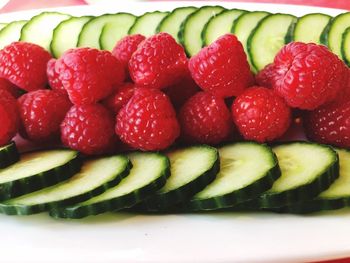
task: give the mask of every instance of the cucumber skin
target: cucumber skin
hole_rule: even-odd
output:
[[[286,45],[288,43],[289,43],[293,41],[294,41],[294,33],[297,22],[294,22],[293,24],[292,22],[288,29],[287,33],[284,40]]]
[[[343,61],[347,64],[346,65],[350,67],[350,62],[347,58],[345,50],[345,43],[344,45],[346,35],[350,34],[350,27],[348,27],[343,34],[342,38],[341,51]]]
[[[66,199],[52,202],[48,203],[33,205],[8,205],[5,203],[0,203],[0,213],[8,215],[30,215],[40,213],[52,209],[70,205],[81,202],[85,201],[97,195],[101,194],[107,190],[111,187],[115,186],[120,183],[122,179],[126,177],[129,173],[132,166],[131,162],[129,160],[125,170],[115,178],[111,181],[107,182],[95,189],[86,193]]]
[[[321,34],[320,39],[320,43],[327,46],[328,48],[328,33],[333,22],[334,18],[332,18],[326,26]]]
[[[177,189],[175,189],[164,194],[155,195],[147,199],[143,202],[138,205],[134,210],[140,211],[155,212],[165,211],[169,208],[179,203],[184,202],[189,199],[194,195],[202,190],[209,184],[215,180],[216,176],[220,169],[220,162],[219,155],[217,155],[217,159],[211,168],[204,173],[193,181]]]
[[[166,18],[170,13],[171,15],[171,12],[155,11],[149,11],[151,12],[147,12],[142,15],[138,16],[135,21],[133,25],[129,28],[128,32],[129,36],[131,34],[136,34],[134,33],[133,32],[134,28],[138,20],[139,19],[146,15],[150,14],[161,13],[167,13],[167,15],[159,22],[161,23],[165,17]],[[156,34],[158,31],[159,23],[155,29]]]
[[[176,11],[182,9],[191,8],[195,8],[195,9],[192,13],[196,11],[196,9],[198,9],[197,7],[193,6],[187,6],[183,7],[179,7],[172,10],[168,15],[163,18],[159,24],[156,29],[157,34],[158,33],[162,32],[160,30],[162,26],[162,25],[166,19],[170,16]],[[181,29],[181,26],[180,27]]]
[[[96,215],[110,211],[116,211],[132,207],[144,200],[156,191],[162,188],[165,184],[167,179],[170,175],[170,163],[167,157],[167,167],[164,171],[162,175],[156,180],[150,183],[139,189],[121,197],[103,201],[89,205],[83,206],[78,206],[66,208],[55,208],[51,209],[49,213],[51,217],[55,218],[72,219],[80,219],[92,215]]]
[[[7,167],[19,161],[20,157],[18,150],[16,146],[15,142],[11,142],[11,143],[7,145],[4,149],[0,151],[0,169],[6,168]]]
[[[81,156],[77,153],[76,157],[67,163],[60,166],[36,175],[31,176],[6,183],[0,184],[0,201],[5,201],[17,197],[21,195],[27,194],[46,187],[51,186],[60,182],[68,179],[80,170],[82,163]]]

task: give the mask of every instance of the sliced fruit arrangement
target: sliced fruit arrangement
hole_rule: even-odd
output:
[[[9,23],[3,27],[0,31],[0,47],[1,49],[15,41],[17,41],[19,40],[21,35],[21,31],[23,27],[28,21],[24,20],[19,20],[21,21],[16,21]]]
[[[141,34],[145,36],[150,36],[154,35],[157,31],[158,26],[161,21],[170,13],[166,12],[154,11],[156,12],[150,12],[138,17],[131,27],[128,32],[130,35],[135,34]]]

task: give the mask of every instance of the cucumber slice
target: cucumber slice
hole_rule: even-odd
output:
[[[42,212],[49,209],[84,201],[92,197],[102,193],[108,189],[118,184],[122,179],[128,175],[131,165],[131,164],[127,157],[120,155],[105,157],[89,160],[84,163],[80,171],[68,180],[53,186],[13,199],[11,199],[0,204],[0,213],[4,213],[8,215],[28,215]]]
[[[157,31],[158,32],[166,32],[173,36],[177,42],[180,42],[178,35],[182,24],[185,19],[192,13],[198,9],[195,7],[181,7],[175,9],[170,13],[162,20],[158,26]]]
[[[142,202],[139,207],[141,210],[154,211],[160,211],[165,210],[171,206],[189,199],[195,194],[200,191],[215,179],[220,167],[218,151],[214,148],[206,145],[199,145],[186,148],[175,150],[167,154],[171,165],[171,175],[164,186],[154,195]]]
[[[15,143],[13,142],[10,143],[10,144],[0,147],[0,168],[4,168],[17,162],[18,160],[19,162],[19,154]]]
[[[143,152],[145,153],[137,152],[128,155],[133,165],[129,175],[119,184],[103,193],[86,201],[79,203],[75,205],[62,208],[55,208],[50,211],[50,216],[57,218],[82,218],[91,215],[95,215],[109,211],[118,210],[131,207],[147,198],[149,196],[153,194],[162,187],[163,187],[170,172],[170,168],[169,159],[165,156],[159,153]]]
[[[88,47],[100,49],[102,48],[100,44],[100,38],[103,29],[105,25],[110,24],[117,25],[121,22],[124,26],[124,18],[128,22],[131,17],[131,20],[134,16],[130,14],[124,13],[118,13],[116,14],[106,14],[92,19],[84,25],[80,33],[77,46],[80,47]],[[118,26],[116,30],[119,35],[126,35],[128,31],[130,26],[125,28],[120,27]],[[108,43],[103,43],[106,44]]]
[[[291,30],[288,42],[297,41],[307,43],[313,43],[320,44],[320,38],[322,33],[329,22],[331,18],[331,16],[325,14],[317,13],[311,13],[313,14],[308,14],[301,17],[298,20],[291,29]]]
[[[157,28],[160,23],[169,13],[170,12],[165,12],[155,11],[153,12],[148,12],[137,18],[135,22],[129,30],[128,34],[141,34],[147,37],[153,35],[157,33]]]
[[[8,24],[3,28],[1,29],[0,34],[0,49],[1,49],[7,45],[11,44],[11,43],[19,40],[21,35],[21,32],[22,28],[27,22],[26,20],[22,20],[20,21],[15,21]]]
[[[8,23],[0,23],[0,30],[2,30],[7,24]]]
[[[272,188],[260,196],[259,201],[260,208],[277,208],[287,206],[291,204],[306,201],[312,199],[330,186],[339,175],[339,162],[337,153],[330,146],[316,144],[303,141],[305,142],[293,142],[274,147],[273,150],[277,156],[282,173],[282,176],[273,184]]]
[[[188,204],[186,204],[186,208],[196,211],[199,210],[211,210],[231,207],[244,201],[258,197],[265,191],[271,188],[272,184],[280,175],[280,171],[276,157],[272,151],[268,146],[252,142],[241,142],[232,144],[219,148],[220,162],[220,171],[215,180],[202,191],[196,194]]]
[[[126,13],[120,13],[118,14],[119,20],[115,19],[111,22],[107,23],[103,28],[101,33],[99,42],[102,49],[112,51],[112,50],[117,42],[122,38],[127,35],[129,30],[134,23],[136,19],[134,15]]]
[[[341,46],[343,35],[343,34],[348,27],[350,27],[350,12],[346,12],[348,13],[343,13],[337,16],[330,20],[328,24],[324,30],[321,36],[321,43],[327,45],[330,50],[341,58],[342,56],[341,50]]]
[[[223,35],[227,33],[230,33],[234,22],[240,15],[247,12],[248,11],[237,9],[234,9],[230,10],[225,10],[220,13],[216,16],[212,17],[206,25],[204,29],[202,34],[203,46],[209,45],[215,41],[218,38]]]
[[[78,38],[81,31],[83,27],[93,17],[89,16],[84,16],[82,17],[72,17],[68,19],[63,21],[54,29],[53,33],[53,37],[50,46],[51,52],[55,58],[59,58],[66,50],[77,47]]]
[[[21,35],[20,40],[37,44],[41,46],[50,52],[50,44],[52,40],[53,34],[54,29],[56,28],[58,24],[67,19],[71,17],[70,15],[56,12],[42,12],[42,13],[30,19],[23,27],[21,31]]]
[[[342,38],[341,49],[342,57],[346,64],[349,65],[350,65],[350,27],[348,27],[343,34]]]
[[[342,208],[346,206],[350,206],[350,151],[345,149],[335,149],[338,154],[339,158],[339,177],[328,189],[324,191],[313,200],[292,205],[281,210],[284,212],[295,213],[307,213],[320,211],[327,210],[333,210]]]
[[[189,15],[183,23],[179,32],[179,40],[183,45],[188,56],[192,56],[196,54],[202,47],[202,33],[203,29],[207,23],[211,18],[224,10],[224,8],[220,6],[205,6],[200,8],[196,11]]]
[[[272,63],[276,54],[286,43],[286,37],[288,30],[292,23],[296,22],[296,17],[288,14],[271,14],[262,19],[251,33],[249,37],[247,46],[249,56],[254,67],[258,72],[262,69],[268,64]]]
[[[13,198],[25,194],[56,184],[59,182],[67,179],[80,170],[81,165],[81,161],[79,157],[78,152],[65,149],[57,149],[55,150],[36,151],[22,154],[19,161],[5,168],[0,170],[0,199],[1,201]]]

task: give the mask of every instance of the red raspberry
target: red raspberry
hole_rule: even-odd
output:
[[[144,88],[135,89],[135,93],[126,106],[120,110],[117,116],[116,132],[122,141],[128,144],[132,147],[142,150],[163,150],[172,144],[179,135],[180,130],[175,111],[168,97],[159,90]]]
[[[71,148],[86,154],[99,154],[108,152],[113,144],[115,143],[114,124],[114,120],[112,114],[105,108],[101,105],[97,104],[93,104],[89,105],[74,105],[67,113],[61,125],[61,137],[63,144]]]
[[[49,85],[53,90],[64,91],[62,92],[67,93],[59,77],[59,75],[56,71],[55,69],[56,59],[53,58],[49,60],[47,64],[47,74]]]
[[[117,87],[116,91],[102,102],[105,107],[116,114],[126,105],[133,95],[134,94],[135,86],[133,83],[125,83],[118,87]]]
[[[0,50],[0,77],[5,78],[20,88],[27,91],[31,91],[45,88],[47,84],[46,67],[47,63],[51,57],[50,53],[43,48],[35,44],[23,42],[14,42]]]
[[[60,137],[60,125],[65,116],[65,115],[72,105],[67,96],[61,92],[52,90],[37,90],[25,94],[18,99],[19,108],[22,125],[20,132],[21,136],[30,140],[38,142],[54,141]]]
[[[19,116],[16,99],[8,92],[4,90],[0,89],[0,124],[1,122],[0,129],[0,146],[4,145],[10,142],[10,141],[16,134],[18,130],[19,124]]]
[[[233,130],[233,124],[231,119],[229,110],[226,105],[223,99],[207,92],[199,92],[188,100],[181,109],[179,115],[183,138],[187,141],[193,143],[217,144],[228,138]]]
[[[258,86],[266,87],[268,88],[272,88],[274,83],[276,83],[277,80],[275,80],[276,76],[278,76],[277,71],[276,73],[276,68],[273,63],[266,65],[265,68],[263,70],[259,71],[257,75],[255,77],[256,82]]]
[[[119,85],[123,82],[125,75],[123,67],[120,63],[110,52],[89,48],[76,48],[65,52],[56,62],[55,68],[64,87],[67,91],[70,99],[73,103],[78,105],[94,103],[107,97],[112,93],[115,86]]]
[[[129,72],[131,77],[136,84],[140,86],[146,86],[150,88],[160,89],[175,83],[186,73],[187,67],[187,58],[182,46],[178,44],[172,36],[166,33],[160,33],[146,39],[133,54],[129,62]]]
[[[277,93],[284,98],[289,106],[307,110],[312,110],[335,99],[342,88],[347,81],[348,75],[346,66],[336,55],[331,52],[324,46],[311,43],[307,44],[298,42],[292,42],[283,47],[276,56],[274,62],[276,69],[276,77],[273,86]]]
[[[281,98],[272,90],[262,87],[252,87],[247,90],[236,98],[232,106],[232,113],[233,119],[241,134],[248,140],[254,140],[260,142],[272,141],[281,136],[287,131],[291,121],[291,112],[289,108],[282,98]]]
[[[23,92],[15,85],[10,82],[7,80],[3,78],[0,78],[0,89],[9,92],[13,97],[17,98],[21,96]]]
[[[146,39],[144,35],[138,34],[133,34],[135,35],[130,35],[126,36],[117,42],[115,46],[112,51],[112,53],[123,65],[126,70],[127,70],[129,61],[132,55],[137,49],[140,44],[140,43]]]
[[[320,143],[330,144],[335,146],[349,148],[350,146],[350,101],[348,100],[346,101],[334,102],[328,105],[323,106],[311,112],[306,113],[304,120],[304,125],[307,137],[311,140]]]
[[[247,58],[242,45],[234,35],[230,34],[226,34],[208,46],[204,48],[196,55],[191,58],[189,62],[189,69],[193,78],[196,82],[203,90],[208,91],[220,97],[227,97],[236,96],[243,92],[245,88],[249,87],[253,82],[253,76],[251,73]]]

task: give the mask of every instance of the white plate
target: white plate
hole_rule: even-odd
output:
[[[13,262],[33,262],[38,263],[45,262],[100,263],[131,262],[202,262],[298,262],[350,256],[350,210],[344,210],[309,216],[284,215],[265,213],[225,213],[182,215],[159,215],[145,216],[122,213],[116,214],[112,213],[75,221],[50,219],[46,214],[25,217],[0,216],[0,262],[8,263]],[[201,5],[218,3],[188,2],[125,3],[125,1],[110,1],[107,5],[79,7],[55,8],[56,10],[77,15],[110,13],[126,11],[138,14],[153,10],[169,10],[180,5]],[[244,3],[226,3],[221,3],[224,7],[252,10],[266,10],[272,12],[284,12],[299,15],[314,12],[320,12],[336,15],[344,10],[329,9],[300,6]],[[0,15],[0,22],[29,18],[41,11],[37,10]],[[291,131],[291,136],[296,136],[296,132]]]

